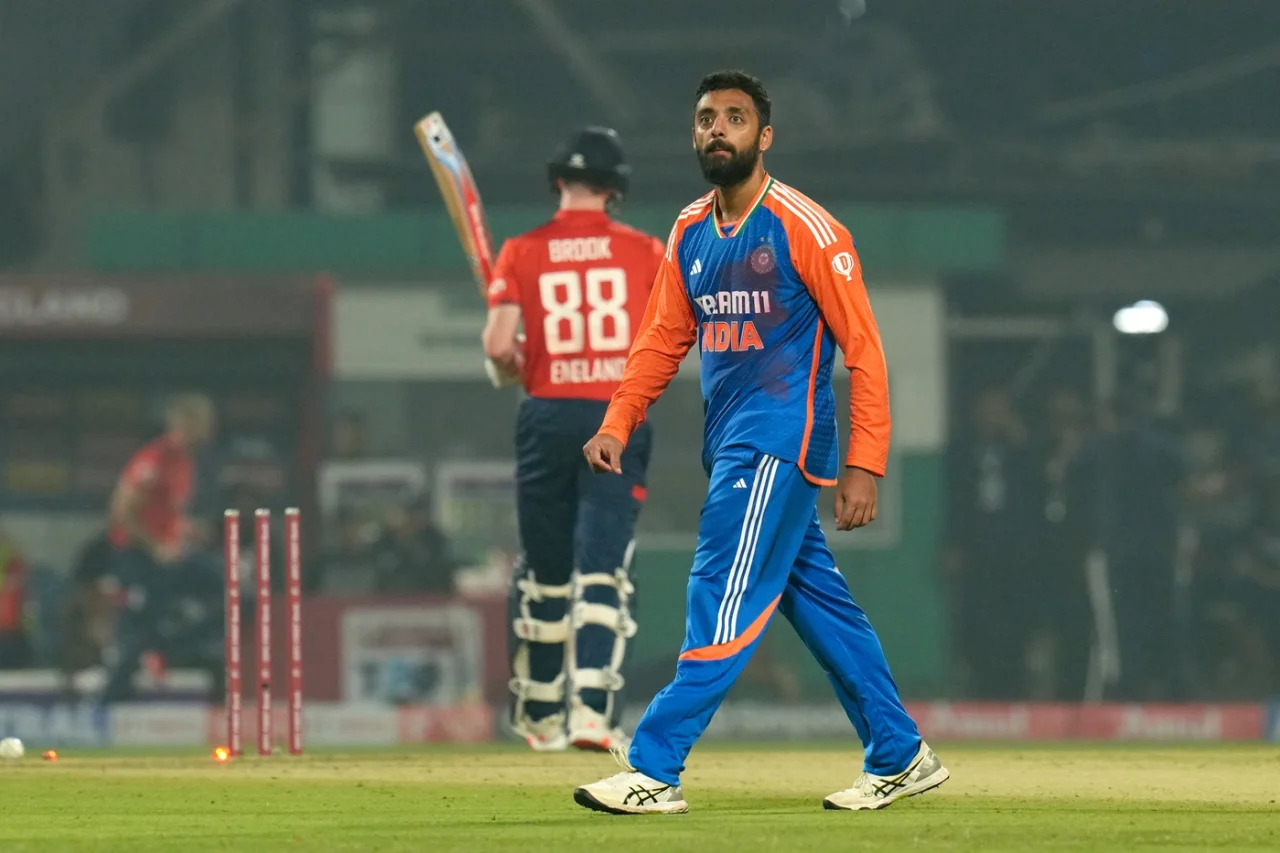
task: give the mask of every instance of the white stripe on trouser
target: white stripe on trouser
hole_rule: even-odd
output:
[[[746,511],[742,516],[742,529],[737,538],[737,550],[733,555],[733,561],[728,568],[728,575],[724,582],[724,593],[719,604],[719,609],[716,613],[716,636],[712,640],[713,646],[724,641],[728,634],[728,627],[724,618],[728,615],[728,604],[732,597],[733,581],[741,568],[742,558],[751,539],[751,525],[755,520],[756,503],[758,503],[764,482],[762,474],[770,459],[766,455],[755,468],[755,475],[751,480],[751,492],[746,500]]]
[[[738,546],[725,583],[725,587],[717,614],[717,625],[712,644],[719,644],[727,634],[726,619],[734,579],[740,568],[741,561],[750,539],[750,531],[755,515],[758,499],[761,493],[763,481],[762,473],[768,462],[768,456],[761,459],[756,470],[744,515]]]
[[[717,615],[717,626],[712,645],[728,642],[732,629],[732,624],[728,617],[732,609],[733,593],[739,579],[748,573],[750,562],[750,555],[754,550],[755,537],[764,513],[764,495],[771,466],[776,469],[776,459],[764,455],[757,467],[747,505],[736,553],[728,575]]]
[[[765,476],[767,480],[765,485],[757,520],[754,526],[748,552],[743,562],[743,567],[736,585],[726,623],[728,630],[727,642],[736,639],[738,633],[736,628],[740,607],[749,580],[750,568],[753,562],[763,524],[764,514],[767,507],[777,469],[780,461],[771,457],[769,466]]]

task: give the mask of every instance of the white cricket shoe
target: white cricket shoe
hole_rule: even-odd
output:
[[[512,731],[524,738],[532,750],[543,752],[564,751],[567,747],[569,741],[565,731],[565,715],[562,711],[537,720],[523,720],[512,725]]]
[[[823,808],[837,810],[872,810],[886,807],[900,799],[920,794],[937,787],[947,780],[950,775],[931,748],[923,740],[918,752],[907,768],[899,774],[888,776],[881,776],[864,772],[857,779],[851,788],[831,794],[823,800]]]
[[[575,803],[592,810],[614,814],[679,814],[688,812],[688,804],[683,798],[680,786],[667,785],[637,771],[627,770],[593,783],[576,788],[574,792]]]
[[[568,740],[571,745],[581,750],[608,751],[619,749],[625,750],[629,745],[629,739],[620,727],[610,727],[608,718],[604,714],[575,701],[569,713]]]

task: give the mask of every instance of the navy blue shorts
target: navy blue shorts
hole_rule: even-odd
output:
[[[575,567],[582,573],[612,573],[622,564],[645,498],[646,471],[650,456],[651,436],[648,424],[642,424],[634,433],[622,457],[622,475],[592,473],[581,450],[601,425],[608,403],[601,401],[527,398],[519,408],[516,430],[518,520],[525,564],[532,569],[540,583],[555,585],[568,583]]]

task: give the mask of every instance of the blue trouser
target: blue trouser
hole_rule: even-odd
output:
[[[721,452],[714,462],[687,594],[686,634],[674,680],[656,695],[637,727],[628,758],[636,769],[666,784],[677,785],[687,756],[757,646],[775,609],[786,617],[832,681],[837,696],[865,747],[865,770],[885,776],[905,769],[919,749],[920,737],[914,723],[902,705],[879,641],[864,612],[856,605],[828,547],[816,513],[819,488],[807,481],[795,465],[748,449]]]
[[[517,509],[522,555],[514,582],[532,575],[539,584],[555,586],[570,584],[575,567],[581,574],[613,574],[624,566],[644,497],[645,476],[650,454],[650,429],[644,424],[633,435],[622,458],[623,476],[593,475],[583,456],[582,446],[597,432],[608,404],[602,401],[528,398],[521,403],[516,426],[517,478]],[[616,633],[600,624],[585,624],[573,637],[577,667],[602,670],[610,665]],[[563,670],[565,651],[563,643],[528,643],[530,675],[535,682],[551,683]],[[532,617],[551,623],[564,619],[572,602],[565,598],[551,597],[527,603]],[[597,585],[584,587],[584,601],[614,607],[620,605],[616,588]],[[529,718],[539,719],[558,711],[564,704],[530,700],[525,707]],[[606,710],[606,690],[586,689],[579,692],[583,702],[598,711]],[[511,599],[512,618],[516,618],[522,592],[513,584]],[[513,654],[518,644],[513,637],[510,643]],[[634,599],[626,606],[634,611]],[[619,714],[615,701],[612,715]]]

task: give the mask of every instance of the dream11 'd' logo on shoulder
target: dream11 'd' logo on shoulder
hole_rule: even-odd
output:
[[[842,251],[833,257],[831,263],[833,270],[838,274],[844,276],[846,281],[852,281],[852,273],[856,265],[853,254],[846,251]]]

